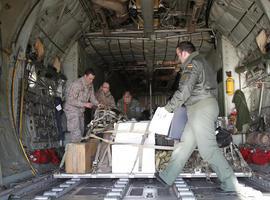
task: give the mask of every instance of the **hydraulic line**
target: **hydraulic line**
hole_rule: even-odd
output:
[[[31,163],[25,150],[24,146],[22,142],[22,127],[23,109],[24,90],[24,78],[22,78],[22,88],[20,102],[20,111],[19,124],[18,128],[16,125],[15,114],[15,110],[14,92],[16,76],[16,72],[18,67],[19,61],[18,56],[13,70],[12,77],[11,97],[11,106],[13,125],[16,133],[19,126],[18,134],[14,134],[16,138],[19,143],[21,149],[28,164],[31,169],[33,175],[35,176],[36,174],[36,170]],[[18,136],[19,133],[19,138]]]

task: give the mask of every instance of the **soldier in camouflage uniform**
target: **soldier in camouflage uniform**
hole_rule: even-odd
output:
[[[97,93],[96,92],[96,97],[100,104],[106,109],[115,109],[116,107],[115,101],[113,96],[111,94],[110,90],[110,86],[108,82],[104,82],[101,86]],[[100,169],[97,171],[102,172],[110,172],[111,170],[110,163],[108,159],[102,159],[103,155],[104,155],[107,148],[110,148],[109,144],[102,141],[100,144],[99,161],[98,168]],[[110,140],[112,139],[111,134],[112,133],[103,133],[102,137],[105,139]]]
[[[100,103],[106,108],[116,108],[116,106],[114,98],[111,94],[110,90],[110,86],[108,82],[104,82],[96,94],[96,97],[99,102]]]
[[[194,45],[190,42],[181,42],[176,49],[176,53],[181,61],[183,70],[181,78],[179,82],[178,90],[174,93],[173,97],[169,100],[163,109],[171,113],[184,104],[186,106],[188,119],[180,143],[176,145],[169,162],[165,170],[155,174],[156,178],[161,182],[167,185],[172,185],[175,180],[183,168],[186,162],[196,147],[197,146],[201,156],[206,161],[211,165],[211,167],[216,173],[221,182],[221,189],[225,191],[236,191],[239,185],[232,169],[225,158],[221,150],[217,145],[215,133],[215,122],[217,119],[219,112],[218,104],[216,100],[217,88],[216,75],[205,59],[196,52]]]
[[[121,112],[126,114],[129,120],[130,119],[135,118],[135,119],[139,119],[141,115],[141,110],[140,105],[138,100],[134,99],[129,91],[125,91],[123,96],[117,103],[117,107]]]
[[[85,108],[91,108],[94,106],[98,106],[99,102],[95,98],[93,85],[92,83],[95,77],[94,71],[90,68],[85,71],[84,76],[76,80],[71,84],[67,90],[66,101],[64,106],[64,110],[67,118],[67,128],[68,132],[66,135],[66,143],[72,142],[77,143],[75,142],[80,142],[82,136],[84,132],[84,114]]]

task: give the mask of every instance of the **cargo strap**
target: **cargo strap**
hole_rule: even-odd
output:
[[[148,137],[149,132],[149,128],[150,122],[149,122],[145,131],[144,135],[142,137],[140,145],[138,148],[137,154],[135,159],[134,162],[132,169],[130,173],[132,173],[134,169],[138,159],[139,159],[138,167],[138,171],[142,171],[142,165],[143,151],[143,147],[145,142]]]
[[[59,166],[59,171],[64,165],[66,156],[68,147],[69,144],[66,144],[65,147],[64,154],[62,158]]]
[[[143,148],[153,148],[159,150],[174,150],[174,147],[170,146],[161,146],[157,145],[145,144],[141,145],[141,144],[128,143],[124,143],[120,142],[120,143],[113,142],[109,140],[107,140],[103,138],[99,137],[94,134],[90,134],[90,137],[98,139],[109,144],[118,145],[128,145],[138,147],[143,146]]]

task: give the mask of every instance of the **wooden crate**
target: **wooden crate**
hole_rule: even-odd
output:
[[[96,139],[91,139],[91,140],[85,143],[72,143],[68,144],[67,149],[65,161],[65,165],[66,173],[88,173],[91,171],[92,167],[92,161],[94,160],[97,148],[98,140]]]

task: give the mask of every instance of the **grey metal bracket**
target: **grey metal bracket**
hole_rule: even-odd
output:
[[[190,189],[186,182],[180,177],[179,177],[175,180],[174,185],[174,190],[178,199],[185,200],[195,200],[197,199],[194,194]]]
[[[73,178],[71,179],[66,181],[65,183],[61,184],[57,187],[52,188],[50,191],[48,191],[44,192],[42,196],[37,196],[32,200],[45,200],[56,199],[62,196],[67,193],[74,188],[79,185],[81,180],[78,178]]]
[[[104,200],[119,200],[123,199],[127,191],[129,184],[129,179],[125,178],[120,178],[120,179],[116,181],[116,182],[111,190],[111,191],[108,192],[104,198]]]

